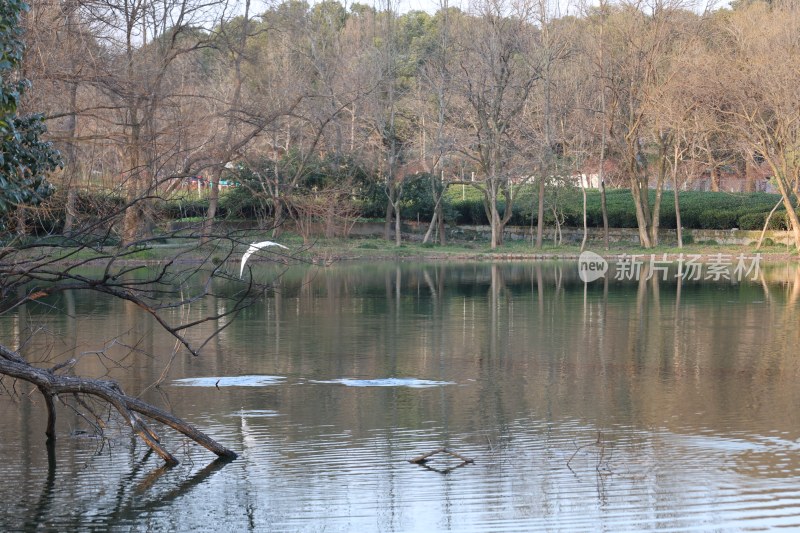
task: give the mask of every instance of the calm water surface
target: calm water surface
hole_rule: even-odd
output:
[[[335,531],[727,530],[800,527],[800,312],[800,275],[796,265],[775,266],[751,283],[579,282],[576,263],[364,264],[295,268],[282,275],[266,267],[253,271],[260,281],[274,280],[276,291],[244,311],[194,358],[180,351],[170,364],[174,342],[130,304],[74,292],[26,306],[17,315],[0,317],[0,337],[34,359],[80,357],[78,371],[95,376],[110,372],[128,390],[175,411],[242,455],[227,466],[213,461],[213,455],[170,434],[164,435],[183,463],[169,470],[123,431],[108,430],[106,439],[93,438],[89,424],[68,410],[60,411],[58,451],[49,460],[45,445],[43,407],[36,393],[16,402],[0,391],[0,500],[0,530]],[[211,300],[175,311],[174,321],[225,310],[231,300]],[[437,456],[423,468],[407,460],[444,446],[476,461],[463,467],[456,459]],[[223,322],[195,331],[197,340]],[[161,388],[148,387],[164,375]]]

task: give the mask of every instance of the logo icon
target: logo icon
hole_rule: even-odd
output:
[[[585,283],[589,283],[605,276],[605,275],[608,270],[608,263],[602,256],[590,251],[585,251],[580,254],[578,263],[579,277]]]

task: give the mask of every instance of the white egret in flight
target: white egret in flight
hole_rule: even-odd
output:
[[[240,279],[242,278],[245,265],[250,256],[257,251],[263,248],[271,246],[277,246],[281,248],[288,249],[287,247],[278,243],[270,241],[262,241],[264,242],[255,243],[251,244],[247,251],[242,257],[240,271]]]

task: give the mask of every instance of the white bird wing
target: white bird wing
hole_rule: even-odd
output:
[[[242,278],[245,265],[250,256],[257,251],[263,248],[271,246],[276,246],[281,248],[288,249],[287,247],[278,243],[271,241],[262,241],[264,242],[255,243],[251,244],[248,249],[242,257],[240,269],[240,279]]]

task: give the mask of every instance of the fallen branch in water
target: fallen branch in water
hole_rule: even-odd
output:
[[[211,438],[184,421],[168,412],[124,393],[115,381],[103,380],[56,374],[53,370],[35,367],[26,361],[16,352],[0,344],[0,374],[28,382],[37,387],[44,397],[48,413],[48,418],[46,434],[50,442],[55,441],[55,401],[61,393],[65,397],[74,394],[98,398],[113,406],[135,433],[169,465],[175,465],[180,462],[162,445],[158,436],[139,415],[142,415],[172,428],[213,452],[221,458],[232,459],[237,457],[236,453],[224,447]]]
[[[414,458],[410,459],[409,462],[415,464],[424,464],[433,456],[437,454],[442,453],[449,455],[460,460],[465,464],[474,464],[474,460],[465,457],[457,453],[446,448],[442,447]]]
[[[567,461],[566,465],[571,471],[572,469],[570,463],[580,451],[588,447],[594,446],[598,447],[598,460],[595,468],[599,473],[601,470],[601,465],[603,465],[605,457],[605,445],[602,439],[602,434],[599,430],[596,441],[579,446],[577,446],[574,452]],[[605,461],[605,468],[608,473],[611,473],[611,469],[608,465],[608,461]]]

